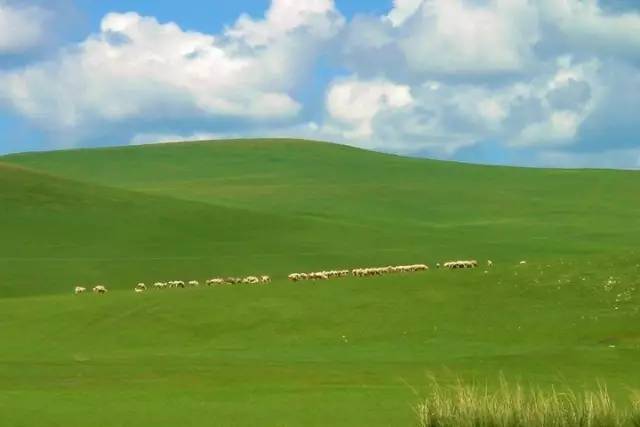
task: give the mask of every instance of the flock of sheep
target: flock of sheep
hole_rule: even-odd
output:
[[[267,284],[271,282],[270,276],[266,275],[262,275],[260,276],[249,276],[242,278],[235,277],[219,278],[213,278],[206,281],[207,286],[223,285],[244,284]]]
[[[107,292],[108,291],[105,286],[101,285],[98,285],[92,288],[92,292],[99,294],[103,294]],[[74,290],[75,295],[76,294],[85,293],[87,290],[87,288],[80,286],[76,286]]]
[[[219,285],[242,284],[267,284],[271,282],[271,278],[265,274],[260,276],[249,276],[242,278],[233,277],[221,278],[214,278],[206,280],[206,285],[210,286]],[[181,280],[171,280],[173,281],[161,282],[156,282],[149,287],[144,283],[138,283],[134,288],[134,293],[141,293],[146,291],[151,288],[156,289],[182,288],[191,287],[200,287],[200,282],[196,280],[191,280],[186,282]],[[93,293],[103,294],[108,292],[107,287],[99,285],[92,288]],[[80,286],[76,286],[74,290],[75,295],[76,294],[86,293],[87,288]]]
[[[327,280],[332,278],[343,277],[349,275],[350,271],[348,270],[331,270],[327,271],[323,271],[306,273],[293,273],[288,275],[288,279],[295,282],[305,280]]]
[[[288,275],[288,279],[294,282],[309,280],[326,280],[343,277],[351,275],[357,277],[369,277],[395,273],[403,273],[424,271],[430,268],[424,264],[413,264],[411,265],[405,265],[378,267],[359,268],[338,270],[333,270],[305,273],[293,273]],[[241,284],[267,284],[271,282],[271,278],[265,274],[260,276],[232,277],[221,278],[217,277],[206,280],[206,285],[211,286]],[[185,282],[181,280],[174,280],[166,282],[156,282],[150,287],[154,289],[177,288],[196,287],[200,286],[200,282],[196,280]],[[452,269],[465,268],[473,268],[478,267],[479,263],[475,260],[459,260],[446,262],[441,267]],[[92,288],[92,292],[99,294],[104,294],[108,291],[106,287],[102,285],[98,285]],[[134,288],[134,292],[139,293],[147,291],[148,287],[143,283],[138,283]],[[76,286],[74,290],[75,294],[85,293],[87,288],[80,286]],[[489,259],[486,266],[492,266],[493,262]],[[440,264],[438,262],[435,267],[440,268]],[[521,261],[520,264],[526,263],[526,261]]]
[[[211,286],[217,285],[238,284],[265,284],[270,283],[271,280],[269,276],[263,275],[261,276],[249,276],[242,278],[233,277],[221,278],[214,278],[206,280],[206,285]],[[200,282],[196,280],[192,280],[185,283],[184,281],[178,280],[177,281],[159,282],[154,283],[152,287],[156,289],[175,288],[196,287],[200,286]],[[134,289],[136,293],[144,292],[148,289],[144,283],[138,283]]]
[[[344,277],[350,275],[357,277],[362,277],[379,276],[384,274],[414,272],[427,270],[428,266],[424,264],[415,264],[411,265],[406,265],[379,267],[357,268],[349,270],[334,270],[305,273],[293,273],[288,275],[288,279],[295,282],[305,280],[326,280],[334,278]]]
[[[475,260],[460,260],[456,261],[444,262],[443,267],[451,269],[466,268],[474,268],[478,266],[478,262]],[[489,267],[492,263],[489,259],[488,263]]]

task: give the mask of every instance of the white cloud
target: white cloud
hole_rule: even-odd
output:
[[[383,18],[390,21],[393,26],[399,26],[401,25],[418,11],[424,0],[393,0],[393,7],[391,11]]]
[[[396,0],[391,11],[377,20],[357,19],[353,21],[344,47],[345,57],[361,70],[367,70],[371,63],[380,62],[381,71],[387,75],[397,73],[397,66],[403,66],[405,74],[422,78],[426,75],[481,75],[523,72],[534,60],[533,48],[540,38],[538,12],[533,3],[527,0],[488,0],[481,2],[473,2],[469,0]]]
[[[540,49],[547,56],[584,53],[600,57],[611,56],[636,60],[640,59],[640,11],[606,12],[597,0],[481,0],[394,0],[391,11],[377,20],[360,18],[353,20],[343,49],[348,62],[360,73],[368,73],[373,65],[378,75],[392,76],[404,73],[414,79],[436,75],[440,76],[473,77],[500,74],[534,74],[540,62]]]
[[[342,133],[344,137],[351,139],[358,139],[371,137],[373,133],[372,123],[376,115],[384,111],[405,108],[413,102],[409,87],[380,80],[372,81],[360,81],[353,79],[333,83],[328,91],[326,100],[327,110],[336,127],[343,129]]]
[[[138,145],[175,142],[196,141],[204,141],[221,139],[230,137],[231,136],[222,134],[203,132],[199,132],[185,135],[181,134],[153,133],[143,133],[137,134],[129,141],[129,145]]]
[[[464,0],[424,0],[413,17],[405,22],[404,34],[399,37],[398,44],[405,56],[408,66],[415,72],[429,72],[463,74],[468,73],[486,73],[519,71],[528,64],[532,55],[531,49],[539,38],[536,9],[526,0],[490,0],[483,6],[473,5]]]
[[[0,54],[10,54],[19,53],[35,47],[42,43],[46,35],[46,26],[47,22],[50,18],[48,13],[40,7],[34,6],[20,6],[0,0]]]
[[[233,27],[228,29],[225,33],[230,37],[241,40],[252,47],[266,46],[293,32],[306,32],[316,38],[324,39],[333,36],[339,28],[343,25],[344,19],[336,10],[333,0],[273,0],[271,6],[267,12],[264,20],[256,21],[247,15],[242,15]]]
[[[556,112],[552,112],[546,120],[533,123],[525,127],[520,133],[515,141],[517,145],[533,145],[543,143],[556,144],[570,143],[575,138],[581,121],[579,115],[573,112],[561,111]]]
[[[619,55],[640,58],[640,12],[608,13],[603,10],[597,0],[542,0],[539,4],[540,10],[544,20],[556,28],[567,37],[569,44],[568,48],[576,48],[607,55]]]
[[[401,152],[428,152],[441,156],[451,156],[459,149],[490,140],[498,140],[511,146],[554,147],[575,143],[580,127],[597,105],[602,93],[598,61],[574,63],[570,58],[560,58],[553,67],[542,75],[496,87],[431,80],[412,86],[386,80],[363,80],[355,77],[331,84],[327,96],[328,122],[321,128],[326,132],[331,132],[364,147],[390,149]]]
[[[280,120],[295,117],[302,106],[290,95],[323,40],[331,35],[328,28],[335,24],[334,32],[339,26],[331,1],[314,1],[295,8],[295,14],[286,8],[288,1],[275,0],[264,20],[253,21],[246,17],[240,19],[237,25],[227,30],[227,35],[218,36],[183,30],[175,23],[160,23],[154,18],[141,16],[135,13],[110,13],[102,21],[100,31],[76,46],[66,49],[53,61],[33,64],[24,69],[0,74],[0,98],[6,98],[17,111],[48,128],[59,129],[81,129],[101,123],[111,123],[129,119],[141,118],[145,120],[182,117],[236,117],[253,120]],[[257,47],[260,40],[269,44]],[[300,30],[309,36],[293,33]]]
[[[579,128],[596,108],[603,95],[602,82],[599,75],[601,65],[599,61],[593,60],[585,63],[573,64],[568,58],[564,57],[558,60],[558,68],[555,74],[546,81],[539,81],[532,87],[530,96],[537,100],[541,109],[541,114],[526,123],[522,129],[510,138],[507,142],[517,146],[554,145],[563,145],[576,143]]]

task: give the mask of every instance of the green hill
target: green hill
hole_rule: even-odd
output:
[[[247,425],[396,425],[416,423],[411,407],[429,372],[495,381],[499,372],[544,387],[560,382],[582,387],[603,379],[617,397],[640,385],[640,347],[638,291],[640,283],[640,200],[634,199],[639,173],[604,170],[555,170],[491,167],[398,157],[319,142],[288,140],[241,140],[34,153],[0,157],[0,411],[5,425],[85,425],[100,420],[104,426]],[[285,281],[288,272],[418,262],[433,263],[460,258],[477,258],[483,263],[480,269],[459,271],[432,270],[408,275],[297,284]],[[131,290],[135,282],[267,273],[275,277],[271,286],[167,290],[135,295]],[[103,283],[112,291],[106,296],[72,295],[73,286]],[[493,268],[484,267],[487,258],[496,262]]]

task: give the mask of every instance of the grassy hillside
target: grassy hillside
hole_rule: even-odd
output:
[[[384,263],[388,259],[422,258],[419,239],[394,234],[394,230],[381,230],[369,224],[358,224],[356,219],[331,221],[321,218],[287,215],[275,211],[269,212],[180,199],[73,180],[0,162],[0,219],[4,244],[0,248],[0,296],[14,296],[44,293],[67,293],[77,284],[102,282],[114,289],[128,289],[139,281],[153,281],[187,277],[201,280],[215,275],[268,274],[286,275],[291,268],[328,268],[340,263],[358,265],[370,260],[368,254],[360,252],[363,247],[378,248],[373,260]]]
[[[498,253],[507,241],[518,240],[516,247],[545,253],[566,251],[599,252],[602,245],[633,247],[640,233],[640,226],[634,220],[640,212],[640,202],[631,199],[639,176],[634,172],[599,170],[552,170],[478,166],[391,156],[332,144],[292,140],[249,140],[157,145],[16,155],[2,160],[79,180],[216,205],[241,207],[257,211],[369,224],[381,228],[398,229],[410,227],[417,234],[424,233],[436,237],[424,245],[426,251],[435,246],[441,253],[451,247],[457,255],[461,246],[473,245],[474,254],[483,245],[494,245],[487,254]],[[462,242],[457,237],[459,233],[466,234]]]
[[[544,387],[563,382],[578,388],[605,380],[615,396],[627,395],[628,388],[640,388],[640,305],[639,200],[633,197],[640,175],[630,172],[587,170],[543,170],[488,167],[395,157],[324,143],[283,140],[175,144],[0,156],[0,343],[0,412],[3,425],[81,426],[100,420],[103,426],[297,425],[415,425],[413,409],[429,371],[439,376],[496,381],[499,373]],[[435,261],[469,257],[495,260],[495,267],[461,271],[434,270],[410,275],[297,284],[283,280],[287,272],[323,268]],[[186,279],[253,273],[270,273],[275,279],[271,286],[173,290],[135,295],[130,289],[138,280]],[[105,283],[112,291],[104,297],[70,294],[75,284]]]

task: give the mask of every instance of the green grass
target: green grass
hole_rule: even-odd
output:
[[[491,382],[498,374],[546,390],[562,384],[580,392],[603,380],[621,409],[628,405],[629,389],[640,389],[640,308],[637,289],[640,285],[640,199],[634,197],[640,177],[638,173],[606,170],[550,170],[489,167],[396,157],[318,142],[283,140],[252,140],[34,153],[0,157],[0,426],[80,426],[89,423],[110,426],[238,425],[243,426],[416,425],[415,394],[429,385],[428,372],[440,377],[445,385],[459,378]],[[285,280],[287,272],[422,262],[431,264],[457,258],[476,258],[484,264],[476,270],[426,272],[377,278],[348,278],[319,283],[292,284]],[[169,290],[136,295],[131,290],[136,282],[264,273],[275,277],[271,286]],[[107,296],[72,295],[73,286],[103,283],[111,290]],[[496,264],[484,274],[486,259]]]

